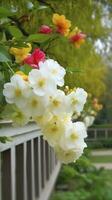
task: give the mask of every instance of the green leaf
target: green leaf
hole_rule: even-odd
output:
[[[26,64],[22,66],[21,65],[20,70],[26,74],[27,76],[29,73],[32,69],[32,67]]]
[[[5,106],[3,111],[0,116],[1,118],[7,120],[11,120],[12,116],[13,113],[15,109],[15,105],[13,104],[6,104],[6,106]]]
[[[17,39],[24,37],[23,36],[22,32],[16,27],[14,26],[9,26],[8,28],[12,36],[16,38]]]
[[[4,54],[0,52],[0,62],[9,62],[10,61],[8,57]]]
[[[10,54],[9,54],[7,49],[4,45],[0,45],[0,53],[4,54],[10,61],[11,59]]]
[[[0,74],[0,83],[4,83],[4,75],[1,71]]]
[[[75,67],[74,69],[69,67],[70,68],[66,68],[66,72],[72,73],[77,72],[83,72],[85,71],[79,68],[77,68]]]
[[[43,34],[32,34],[27,38],[27,42],[36,42],[41,43],[47,41],[49,39],[50,39],[51,36]]]
[[[14,15],[14,13],[12,13],[9,9],[2,7],[0,7],[0,18],[2,18]]]
[[[12,141],[11,137],[4,136],[0,136],[0,142],[3,143],[9,142]]]

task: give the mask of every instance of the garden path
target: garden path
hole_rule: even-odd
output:
[[[98,168],[103,168],[111,170],[112,168],[112,163],[95,163],[93,164],[97,167],[96,168],[100,169]]]
[[[104,150],[94,150],[91,152],[92,156],[107,156],[105,155],[109,156],[107,155],[112,155],[112,149],[106,150],[102,149]],[[98,169],[102,167],[106,169],[112,169],[112,163],[94,163],[94,164]]]
[[[102,149],[104,150],[94,150],[91,152],[92,156],[102,156],[105,155],[103,156],[108,155],[112,155],[112,149],[106,150]]]

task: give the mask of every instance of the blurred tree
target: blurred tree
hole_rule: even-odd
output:
[[[58,60],[62,66],[65,66],[67,70],[66,81],[66,85],[69,85],[71,87],[83,87],[90,93],[94,96],[102,98],[102,95],[106,92],[106,96],[110,95],[106,89],[105,79],[108,79],[107,64],[102,55],[98,50],[100,46],[104,53],[107,50],[103,47],[107,45],[109,35],[112,29],[112,25],[108,26],[108,22],[103,19],[107,16],[109,21],[111,20],[112,14],[111,15],[112,7],[112,0],[66,0],[30,0],[32,1],[24,0],[1,0],[0,5],[3,6],[10,7],[16,13],[16,17],[12,18],[12,24],[17,23],[25,32],[25,34],[33,33],[37,33],[41,24],[45,24],[49,25],[52,24],[52,16],[55,11],[55,13],[64,14],[72,23],[72,29],[77,25],[87,36],[85,44],[79,49],[76,48],[71,44],[63,37],[55,40],[50,43],[45,49],[46,52],[49,57]],[[97,42],[100,41],[100,43]]]

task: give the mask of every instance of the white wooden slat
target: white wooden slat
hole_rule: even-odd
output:
[[[58,163],[55,168],[55,170],[53,170],[53,172],[50,177],[50,178],[42,192],[38,200],[49,200],[50,195],[53,189],[56,179],[57,176],[59,172],[61,166],[59,162]]]
[[[31,166],[32,168],[31,163],[31,140],[27,142],[27,196],[28,200],[32,200],[32,170]]]
[[[45,151],[46,165],[46,179],[48,182],[50,174],[49,165],[49,146],[46,140],[45,143]]]
[[[12,200],[16,200],[16,171],[15,158],[16,160],[15,155],[15,147],[12,147],[11,150],[11,186]]]
[[[44,172],[45,174],[44,167],[45,162],[44,153],[44,142],[42,136],[40,139],[40,145],[41,159],[41,185],[43,189],[45,185],[45,177]]]
[[[27,160],[27,146],[25,141],[24,144],[24,174],[23,172],[24,176],[23,178],[24,182],[24,200],[27,200],[27,168],[26,164]]]
[[[40,196],[42,189],[41,185],[42,187],[42,175],[41,162],[41,140],[40,142],[41,138],[39,136],[38,141],[38,177],[39,183],[38,188],[39,186],[38,190],[39,188],[39,196]]]
[[[43,165],[44,173],[44,187],[46,183],[46,149],[45,144],[46,146],[45,142],[46,143],[44,139],[43,141],[43,160],[44,162],[43,163],[44,167]]]
[[[40,136],[41,135],[41,131],[39,130],[32,130],[30,133],[30,131],[25,133],[22,135],[18,135],[14,137],[12,137],[12,141],[10,142],[5,143],[7,144],[0,144],[0,152],[5,151],[7,149],[12,148],[10,147],[15,146],[25,142],[34,138],[36,138]]]
[[[31,171],[32,185],[32,199],[35,199],[35,181],[34,177],[35,175],[34,162],[34,141],[32,138],[31,143]]]
[[[23,134],[28,132],[32,132],[33,129],[33,131],[36,130],[40,130],[40,129],[37,125],[36,123],[32,122],[29,123],[23,127],[13,127],[11,123],[1,124],[0,132],[0,136],[15,136]]]

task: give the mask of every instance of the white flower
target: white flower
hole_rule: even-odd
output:
[[[10,104],[14,103],[18,106],[20,105],[24,105],[25,103],[25,98],[27,98],[29,96],[30,92],[30,88],[27,82],[23,80],[21,76],[19,75],[13,75],[11,79],[11,82],[4,84],[4,88],[3,93],[5,97],[7,102]]]
[[[86,104],[87,94],[85,90],[81,88],[77,88],[76,90],[72,92],[68,95],[67,94],[68,104],[69,110],[73,111],[71,112],[75,112],[79,114],[80,114],[80,113],[83,109],[85,102]]]
[[[66,129],[66,125],[67,126],[65,122],[64,124],[64,119],[59,116],[57,116],[53,115],[51,119],[48,121],[47,122],[43,127],[42,130],[43,136],[44,134],[44,139],[46,139],[51,146],[54,146],[58,144],[60,140],[61,135],[65,133]]]
[[[48,112],[50,111],[46,109],[47,110],[45,110],[43,115],[39,115],[33,116],[33,120],[37,123],[38,126],[39,124],[40,128],[43,128],[47,123],[47,122],[51,120],[53,116],[52,113]]]
[[[66,97],[64,92],[60,90],[56,90],[55,93],[51,94],[49,97],[49,103],[48,108],[51,112],[55,114],[64,113],[66,110]]]
[[[86,143],[84,142],[84,138],[88,136],[87,135],[85,124],[81,122],[75,122],[77,123],[72,123],[71,127],[70,125],[69,127],[65,133],[63,136],[62,134],[62,136],[59,143],[61,148],[64,150],[68,150],[79,149],[79,148],[84,149],[86,147]]]
[[[15,127],[19,126],[23,126],[27,124],[29,122],[30,118],[31,117],[24,112],[26,111],[22,111],[18,109],[12,113],[13,126]]]
[[[40,96],[44,96],[46,94],[50,92],[55,91],[56,87],[55,84],[49,76],[43,72],[39,71],[41,70],[33,69],[29,74],[29,81],[32,87],[35,94]]]
[[[28,113],[31,117],[42,115],[43,115],[47,106],[48,102],[47,98],[44,98],[36,95],[32,92],[29,97],[26,101],[26,103],[24,107],[23,108],[27,114]]]
[[[62,163],[67,164],[73,162],[74,162],[82,155],[83,151],[82,149],[70,150],[64,150],[59,147],[56,147],[55,149],[57,157]]]
[[[89,115],[85,117],[84,120],[85,125],[87,128],[93,124],[95,119],[95,117],[90,115]]]
[[[64,84],[64,77],[66,73],[65,69],[58,64],[58,62],[57,62],[52,59],[48,59],[44,62],[39,62],[39,67],[41,72],[42,71],[54,80],[56,85],[61,86],[65,85]]]

